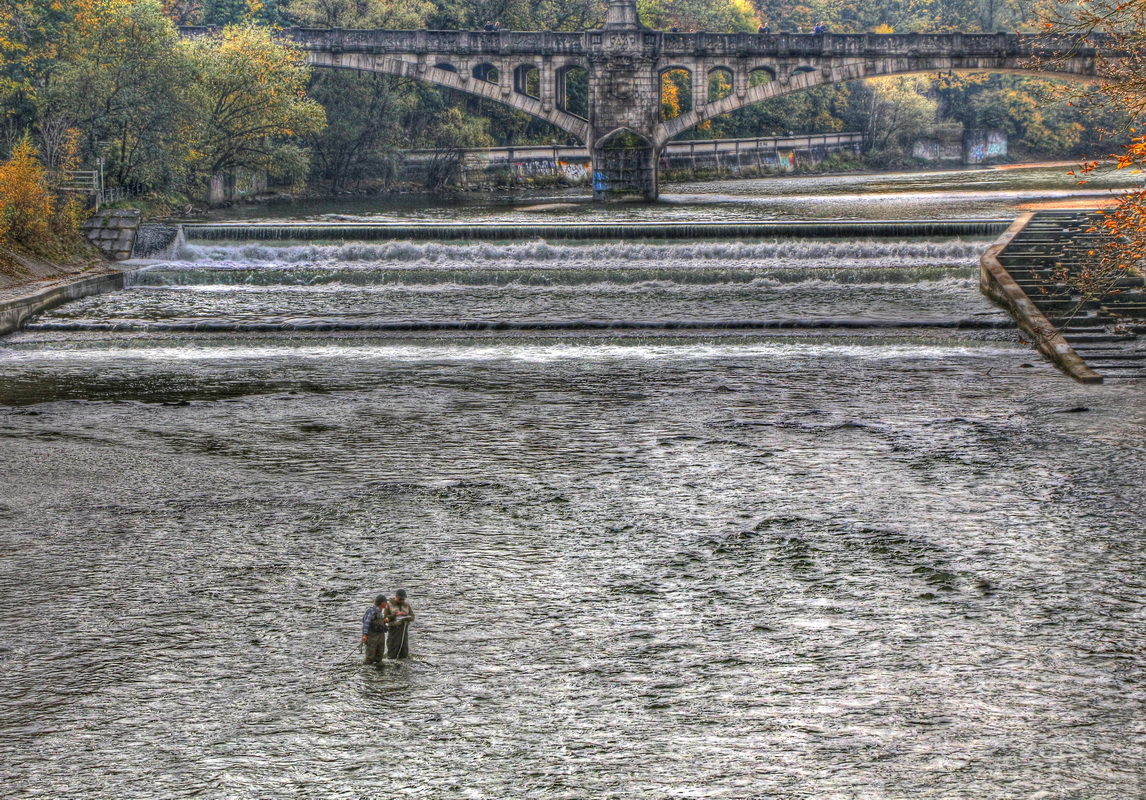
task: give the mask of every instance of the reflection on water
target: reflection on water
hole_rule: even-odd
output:
[[[138,273],[130,290],[65,305],[0,343],[0,457],[9,467],[0,501],[0,781],[6,797],[429,798],[1076,798],[1122,800],[1140,795],[1146,751],[1146,556],[1139,505],[1146,474],[1146,406],[1135,383],[1079,387],[1048,366],[1009,329],[959,327],[959,322],[1007,322],[975,289],[978,242],[867,242],[190,245],[178,260]],[[695,321],[711,328],[667,333],[638,325],[621,331],[377,333],[302,330],[312,323],[423,321]],[[364,668],[357,650],[358,620],[376,592],[405,585],[418,612],[411,663]],[[721,321],[800,317],[811,328],[717,333]],[[666,213],[707,213],[712,206],[665,204]]]

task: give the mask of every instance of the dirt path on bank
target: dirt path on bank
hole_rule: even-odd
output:
[[[0,248],[0,304],[87,277],[118,272],[114,263],[98,258],[85,259],[63,264],[57,263],[6,248]]]

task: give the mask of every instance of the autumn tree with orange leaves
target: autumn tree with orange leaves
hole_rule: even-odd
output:
[[[31,139],[25,135],[13,148],[11,156],[0,164],[0,246],[10,246],[47,256],[61,255],[81,244],[78,231],[82,210],[75,196],[59,197],[52,187],[52,174],[45,168]],[[73,132],[63,146],[64,154],[59,168],[66,169],[74,167],[75,137]],[[0,251],[0,263],[5,260]]]
[[[1079,0],[1074,4],[1057,7],[1045,24],[1045,32],[1049,37],[1103,35],[1106,55],[1101,52],[1096,57],[1098,73],[1102,79],[1088,96],[1090,106],[1121,111],[1132,121],[1128,130],[1120,132],[1129,139],[1120,152],[1110,155],[1116,169],[1146,174],[1146,139],[1141,126],[1146,125],[1146,0]],[[1105,234],[1103,247],[1095,252],[1096,262],[1088,272],[1085,294],[1099,294],[1128,272],[1143,273],[1146,269],[1146,185],[1118,196],[1114,206],[1101,212],[1100,231]],[[1091,173],[1106,166],[1094,160],[1084,165],[1082,173]]]

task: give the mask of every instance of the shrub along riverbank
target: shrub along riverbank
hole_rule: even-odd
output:
[[[95,269],[104,269],[106,262],[98,252],[87,244],[80,233],[80,225],[86,215],[82,202],[73,194],[54,192],[52,176],[42,162],[29,137],[23,137],[12,150],[10,158],[0,164],[0,290]],[[67,157],[59,165],[60,170],[71,169],[73,158]]]

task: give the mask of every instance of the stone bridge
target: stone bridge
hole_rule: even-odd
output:
[[[671,138],[709,119],[749,105],[818,86],[875,77],[923,73],[984,72],[1035,74],[1058,79],[1096,80],[1098,55],[1111,56],[1099,34],[1084,39],[1066,38],[1053,43],[1035,34],[826,34],[676,33],[655,31],[638,22],[635,0],[609,0],[606,22],[601,30],[572,32],[286,29],[281,33],[306,51],[309,63],[317,67],[374,72],[415,79],[480,96],[544,120],[578,138],[591,152],[596,200],[633,196],[654,200],[658,195],[657,156]],[[688,73],[693,91],[683,113],[673,119],[662,119],[661,76],[677,69]],[[571,76],[581,70],[589,92],[579,105],[570,92]],[[209,28],[182,28],[184,35],[203,35]]]

